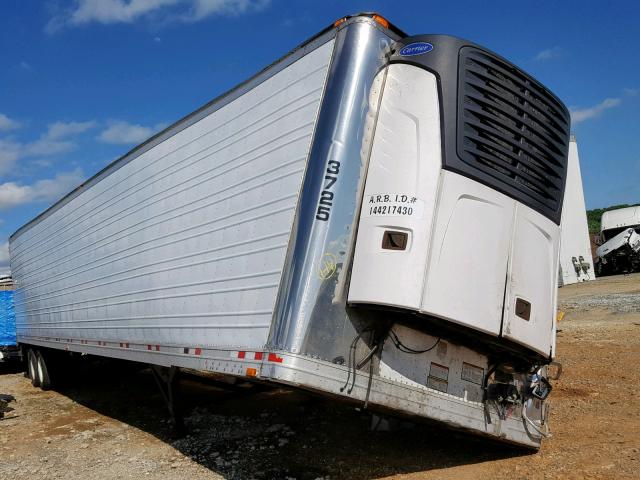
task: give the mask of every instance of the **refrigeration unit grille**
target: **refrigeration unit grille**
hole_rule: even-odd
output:
[[[457,143],[458,154],[464,165],[464,173],[522,202],[555,221],[559,223],[566,174],[570,124],[569,114],[564,106],[537,81],[512,65],[489,53],[473,47],[465,47],[460,50],[459,65]]]

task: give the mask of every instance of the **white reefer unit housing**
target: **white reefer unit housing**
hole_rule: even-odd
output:
[[[566,187],[565,190],[561,223],[559,282],[561,286],[594,279],[595,277],[588,226],[578,149],[575,137],[571,136],[569,148]]]
[[[377,15],[365,14],[343,18],[248,81],[181,120],[116,161],[18,231],[10,239],[11,266],[15,281],[18,339],[34,366],[59,350],[135,360],[157,366],[197,369],[307,389],[377,410],[433,420],[504,441],[537,448],[547,429],[546,398],[550,390],[546,366],[553,360],[560,215],[566,173],[569,115],[562,103],[534,79],[498,55],[465,40],[439,35],[409,37]]]
[[[467,333],[474,330],[501,342],[552,358],[555,341],[556,284],[560,233],[559,224],[566,173],[569,120],[565,106],[537,82],[505,61],[481,48],[451,37],[427,35],[406,40],[390,57],[370,159],[357,240],[349,299],[352,304],[372,304],[414,312],[424,319]]]

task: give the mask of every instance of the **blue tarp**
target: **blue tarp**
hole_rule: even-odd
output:
[[[17,341],[16,336],[16,328],[14,307],[13,298],[14,291],[0,291],[0,346],[9,346],[16,345]]]

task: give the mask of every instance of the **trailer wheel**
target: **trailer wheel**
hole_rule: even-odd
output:
[[[36,364],[37,374],[39,381],[39,385],[41,389],[45,390],[49,390],[51,387],[51,381],[45,358],[42,351],[38,350],[35,354],[36,358]]]
[[[36,387],[40,386],[40,383],[37,370],[37,358],[33,349],[29,349],[27,355],[27,361],[28,371],[29,377],[33,386]]]

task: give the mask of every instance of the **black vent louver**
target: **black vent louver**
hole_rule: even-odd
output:
[[[570,118],[566,109],[559,100],[534,79],[504,60],[487,52],[474,47],[465,47],[460,50],[458,72],[457,153],[464,165],[464,173],[471,177],[480,177],[482,182],[505,193],[559,223],[565,182],[569,140]]]

